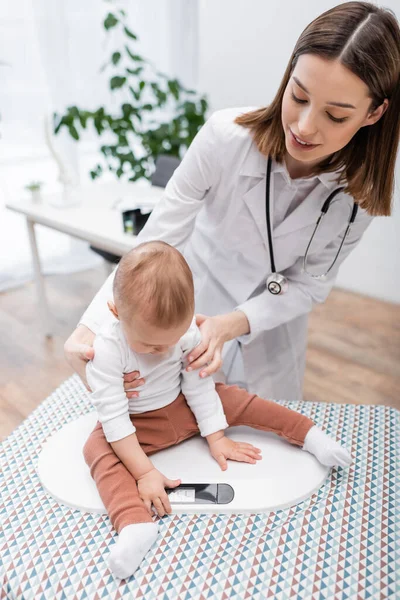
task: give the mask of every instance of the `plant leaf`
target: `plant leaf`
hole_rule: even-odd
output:
[[[124,31],[126,35],[132,39],[136,40],[138,39],[137,37],[128,27],[124,26]]]
[[[121,53],[117,51],[113,53],[111,59],[113,64],[116,65],[117,65],[121,58]]]
[[[115,16],[113,13],[108,13],[108,14],[105,19],[103,24],[105,29],[108,30],[109,30],[117,25],[119,21]]]
[[[137,67],[139,68],[135,69],[126,68],[127,73],[131,74],[129,75],[134,75],[136,76],[140,75],[143,70],[143,67]]]
[[[92,181],[101,175],[103,170],[101,165],[99,163],[94,169],[90,171],[90,174]]]
[[[179,95],[180,89],[181,89],[178,81],[176,80],[168,80],[168,87],[170,91],[176,100],[179,100]]]
[[[79,139],[79,135],[77,130],[74,125],[74,124],[71,123],[69,126],[69,132],[72,138],[73,137],[77,142]]]
[[[140,99],[140,90],[139,92],[135,90],[132,86],[129,86],[129,89],[131,93],[138,102]]]
[[[111,78],[110,83],[110,89],[112,90],[120,88],[126,83],[127,79],[126,77],[116,76],[115,76]]]
[[[203,96],[200,101],[202,113],[204,114],[207,110],[208,109],[208,105],[207,101]]]
[[[127,53],[132,60],[136,62],[145,62],[145,60],[139,55],[134,54],[127,45],[125,45],[125,49]]]

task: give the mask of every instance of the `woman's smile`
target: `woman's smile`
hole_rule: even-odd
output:
[[[304,140],[293,132],[289,126],[290,137],[289,139],[294,147],[303,151],[309,151],[314,149],[315,148],[321,144],[315,144],[308,142]]]

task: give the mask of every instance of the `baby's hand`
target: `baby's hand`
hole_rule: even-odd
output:
[[[248,443],[242,442],[236,442],[225,436],[223,436],[214,441],[208,440],[211,455],[218,463],[224,472],[227,468],[227,459],[255,464],[257,460],[261,460],[262,456],[260,454],[261,450]]]
[[[165,487],[172,488],[179,486],[182,480],[172,480],[167,478],[160,472],[157,469],[153,468],[137,480],[139,495],[143,501],[150,515],[152,516],[152,512],[151,505],[153,504],[157,512],[160,517],[171,513],[171,508],[168,496],[165,490]]]

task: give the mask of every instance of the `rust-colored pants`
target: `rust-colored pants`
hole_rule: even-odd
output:
[[[139,495],[135,479],[116,455],[104,435],[101,423],[98,423],[84,446],[84,456],[113,525],[118,534],[125,525],[143,522],[153,522]],[[221,400],[228,424],[232,426],[244,425],[260,430],[273,432],[295,445],[302,446],[307,433],[314,424],[309,418],[269,400],[265,400],[236,386],[229,386],[218,383],[216,388]],[[195,418],[181,393],[175,401],[165,407],[153,411],[132,415],[137,437],[143,451],[148,455],[181,442],[199,433]]]

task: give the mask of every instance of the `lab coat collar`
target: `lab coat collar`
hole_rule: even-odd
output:
[[[306,201],[301,204],[273,230],[273,237],[275,239],[294,231],[303,229],[309,225],[316,223],[322,206],[327,196],[326,189],[321,195],[321,190],[318,185],[309,195]],[[261,179],[244,194],[243,199],[249,210],[256,224],[258,230],[267,250],[268,248],[268,236],[266,224],[266,208],[265,201],[259,201],[265,198],[265,178]],[[273,215],[273,195],[271,194],[270,203],[271,212]]]
[[[324,173],[316,176],[323,184],[326,189],[321,194],[321,190],[318,185],[309,195],[306,201],[301,203],[274,231],[274,238],[278,237],[303,228],[316,222],[323,204],[329,192],[338,186],[337,181],[338,173]],[[260,198],[265,197],[265,180],[267,164],[267,158],[257,152],[255,156],[247,156],[240,174],[261,179],[244,194],[243,199],[254,219],[264,244],[268,249],[268,239],[267,230],[265,224],[265,202],[260,202]],[[272,173],[279,172],[285,172],[287,177],[289,177],[285,165],[272,161]],[[271,194],[270,202],[272,215],[274,210],[273,203],[273,194]]]
[[[268,158],[259,152],[255,146],[253,142],[250,146],[248,152],[243,161],[242,165],[240,169],[239,174],[243,176],[258,177],[264,178],[266,176],[266,172],[268,160]]]
[[[286,180],[289,185],[296,186],[299,182],[306,181],[311,181],[317,179],[324,185],[326,189],[330,190],[334,187],[337,187],[338,185],[339,172],[324,172],[309,178],[305,179],[300,178],[298,179],[293,179],[291,178],[286,166],[284,163],[279,163],[273,160],[271,170],[272,173],[282,173]]]
[[[240,175],[245,176],[264,178],[266,174],[268,158],[262,154],[257,150],[254,149],[254,145],[251,145],[240,170]],[[329,190],[338,185],[339,172],[326,172],[314,176]],[[284,163],[279,163],[273,159],[271,170],[272,173],[282,172],[289,185],[295,185],[299,180],[292,180]]]

